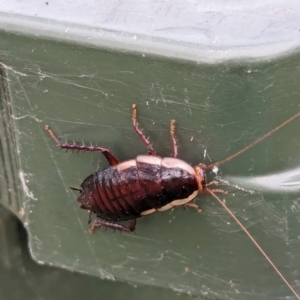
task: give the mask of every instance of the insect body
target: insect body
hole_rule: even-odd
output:
[[[121,162],[106,148],[97,146],[80,145],[75,143],[64,143],[59,140],[47,124],[45,128],[60,148],[81,151],[101,152],[109,162],[110,166],[104,170],[93,173],[84,180],[80,188],[71,188],[79,191],[80,195],[77,200],[81,208],[86,209],[98,216],[90,231],[97,227],[104,227],[127,232],[131,232],[135,230],[137,218],[157,212],[165,211],[174,207],[183,205],[198,208],[192,201],[199,193],[212,195],[223,207],[239,225],[267,260],[280,277],[299,300],[300,297],[248,231],[241,223],[234,214],[215,193],[227,193],[219,189],[209,189],[209,185],[215,184],[214,181],[207,184],[205,170],[224,163],[236,157],[263,140],[296,118],[300,116],[300,112],[238,152],[223,160],[210,165],[200,164],[193,167],[189,164],[177,158],[178,153],[175,135],[175,120],[171,121],[170,133],[173,146],[173,153],[171,157],[162,158],[158,156],[148,140],[138,127],[136,114],[136,105],[132,105],[133,118],[133,127],[149,151],[149,155],[140,155],[133,159]],[[118,221],[130,221],[128,226],[122,225]]]
[[[143,155],[139,155],[136,159],[125,161],[117,165],[95,173],[86,178],[82,184],[82,192],[78,199],[82,207],[93,211],[99,218],[110,221],[123,221],[132,219],[151,214],[157,211],[164,211],[176,206],[183,205],[188,203],[197,196],[198,190],[203,190],[205,181],[195,169],[185,162],[179,159],[170,157],[162,158],[157,156]]]
[[[93,151],[99,151],[104,154],[111,166],[104,170],[95,172],[86,178],[81,185],[80,195],[77,199],[81,208],[89,210],[97,215],[98,219],[94,223],[91,229],[92,232],[95,227],[107,227],[126,232],[135,231],[136,218],[149,215],[155,212],[165,211],[176,206],[189,205],[198,208],[191,201],[197,196],[198,192],[207,193],[206,188],[206,177],[204,169],[200,165],[193,167],[184,161],[177,158],[177,146],[175,136],[175,121],[171,120],[171,128],[170,130],[174,153],[169,157],[162,158],[158,156],[148,140],[142,133],[138,126],[136,119],[136,106],[133,104],[133,122],[134,128],[141,139],[149,149],[149,155],[140,155],[133,159],[121,162],[107,149],[101,147],[64,143],[60,142],[48,125],[46,129],[50,135],[62,149]],[[131,220],[128,227],[117,223],[117,222]],[[220,190],[212,190],[215,191],[224,192]]]

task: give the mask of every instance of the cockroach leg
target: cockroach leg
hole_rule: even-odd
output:
[[[199,163],[198,166],[204,170],[211,169],[214,167],[211,167],[203,163]]]
[[[175,136],[175,120],[171,120],[170,127],[170,131],[173,147],[173,152],[172,157],[177,158],[178,154],[178,150],[177,143]]]
[[[186,207],[188,207],[196,209],[197,212],[199,213],[203,212],[202,211],[201,207],[200,209],[198,205],[192,202],[185,204]]]
[[[206,186],[217,185],[219,184],[219,182],[214,180],[215,181],[212,181],[206,184]]]
[[[134,129],[140,138],[149,150],[149,154],[154,155],[156,155],[156,152],[153,148],[149,141],[145,136],[142,131],[139,127],[138,123],[137,122],[137,113],[136,106],[134,103],[132,106],[132,117],[133,125]]]
[[[117,223],[111,222],[106,221],[101,219],[97,219],[93,224],[89,230],[90,233],[93,233],[96,228],[99,227],[99,228],[104,227],[105,229],[110,228],[114,230],[118,230],[122,232],[131,232],[135,231],[136,225],[136,219],[130,220],[129,226],[128,227]]]
[[[207,189],[204,191],[208,194],[212,194],[209,192],[211,191],[215,193],[226,194],[228,194],[228,191],[221,189]],[[220,184],[216,181],[213,181],[209,182],[207,185],[206,183],[206,187],[213,185],[217,185]]]
[[[136,227],[136,223],[137,223],[136,219],[132,219],[131,221],[130,219],[129,225],[129,229],[131,232],[135,231]]]
[[[207,193],[213,192],[214,193],[224,194],[224,195],[228,194],[228,191],[220,189],[206,189]]]
[[[61,142],[55,134],[48,125],[47,126],[46,124],[45,129],[52,138],[61,149],[74,150],[80,151],[101,152],[105,157],[111,166],[115,166],[115,165],[119,164],[119,162],[117,158],[106,148],[97,146],[90,145],[90,146],[84,144],[80,145],[75,143],[71,143],[65,142],[66,143]]]

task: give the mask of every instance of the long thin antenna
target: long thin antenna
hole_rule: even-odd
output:
[[[295,119],[300,116],[300,112],[299,112],[293,116],[275,128],[269,132],[259,138],[241,150],[232,155],[225,159],[215,163],[214,164],[206,165],[200,164],[206,169],[211,169],[215,166],[218,166],[227,162],[238,156],[254,146],[268,137],[286,125]]]
[[[272,261],[264,251],[259,245],[253,237],[240,221],[238,219],[230,209],[226,206],[225,202],[220,199],[215,193],[208,189],[207,190],[222,206],[236,222],[242,229],[254,244],[257,248],[263,255],[276,272],[284,282],[290,290],[291,290],[298,300],[300,300],[300,297],[289,283],[275,265]]]

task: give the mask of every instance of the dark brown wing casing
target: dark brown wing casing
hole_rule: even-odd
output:
[[[82,184],[82,192],[77,201],[88,207],[102,219],[109,221],[123,221],[133,219],[159,211],[163,211],[178,205],[182,205],[191,201],[197,195],[198,185],[194,169],[188,164],[180,159],[167,157],[163,158],[151,155],[142,155],[133,160],[129,160],[95,173],[86,178]]]

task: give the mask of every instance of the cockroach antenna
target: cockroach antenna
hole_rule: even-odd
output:
[[[253,147],[257,144],[259,143],[270,136],[274,133],[282,128],[286,125],[291,122],[295,119],[300,116],[300,112],[299,112],[275,128],[259,138],[241,150],[223,160],[214,163],[209,165],[201,164],[201,168],[202,167],[205,169],[211,169],[214,167],[219,166],[225,163],[230,161],[248,150]]]

